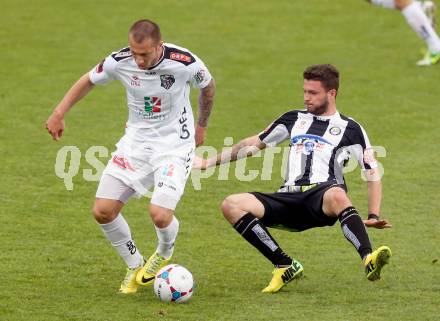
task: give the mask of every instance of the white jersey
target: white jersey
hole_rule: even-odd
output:
[[[89,72],[90,81],[95,84],[104,84],[114,79],[119,80],[126,89],[127,103],[129,111],[125,139],[134,142],[139,142],[149,145],[144,147],[164,152],[190,145],[194,147],[194,120],[189,98],[190,94],[190,85],[199,88],[205,88],[211,80],[211,75],[202,61],[188,50],[166,42],[163,46],[163,55],[155,65],[145,70],[140,69],[136,64],[129,47],[120,50],[111,54]]]

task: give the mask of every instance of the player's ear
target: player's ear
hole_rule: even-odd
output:
[[[326,93],[329,94],[331,97],[336,98],[337,94],[337,90],[335,89],[331,89]]]

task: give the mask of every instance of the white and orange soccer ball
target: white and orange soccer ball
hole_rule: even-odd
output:
[[[156,275],[154,283],[154,291],[156,295],[161,301],[168,302],[173,302],[180,303],[188,301],[191,297],[194,291],[194,282],[192,274],[183,266],[176,264],[171,264],[162,268]]]

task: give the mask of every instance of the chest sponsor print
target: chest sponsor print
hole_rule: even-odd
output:
[[[309,155],[313,152],[319,152],[323,150],[327,147],[333,147],[332,143],[320,136],[308,134],[298,135],[291,138],[291,144],[292,148],[297,154],[302,153],[305,155]]]
[[[161,111],[161,105],[162,103],[160,98],[159,97],[151,96],[145,96],[144,98],[144,102],[145,112],[155,113]]]

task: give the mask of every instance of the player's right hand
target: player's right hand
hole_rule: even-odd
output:
[[[64,131],[65,126],[64,119],[62,116],[54,112],[51,115],[47,120],[45,124],[45,127],[54,140],[58,141],[61,137]]]

